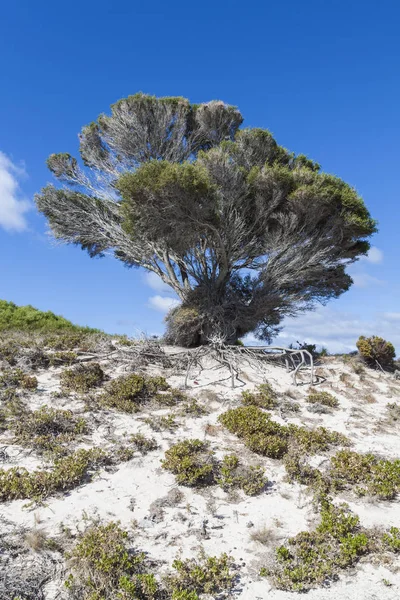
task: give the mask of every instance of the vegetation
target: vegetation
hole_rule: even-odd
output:
[[[113,379],[108,385],[104,393],[100,396],[99,400],[100,404],[108,408],[112,408],[123,412],[132,413],[136,412],[140,409],[142,405],[153,399],[159,402],[164,402],[164,397],[166,405],[172,405],[178,402],[182,399],[181,393],[177,390],[171,390],[164,377],[151,377],[144,375],[133,374]],[[169,393],[161,396],[160,391],[167,391]]]
[[[37,378],[35,376],[31,376],[24,372],[20,369],[5,369],[0,376],[0,390],[6,388],[17,388],[19,387],[26,390],[34,390],[37,388],[38,384]]]
[[[0,501],[19,499],[30,499],[39,501],[59,491],[64,491],[74,488],[90,477],[90,471],[110,460],[107,454],[97,447],[89,450],[81,449],[69,455],[56,460],[52,470],[38,470],[31,472],[21,467],[15,467],[8,469],[0,469]]]
[[[278,547],[276,551],[277,563],[276,568],[269,573],[278,588],[293,591],[303,591],[331,581],[339,571],[355,564],[361,557],[374,549],[374,541],[371,535],[360,527],[359,518],[350,512],[346,504],[334,506],[329,498],[325,498],[322,502],[321,511],[321,522],[313,532],[305,531],[288,540],[288,544]],[[262,574],[268,574],[265,569]]]
[[[231,409],[220,415],[219,420],[230,432],[242,438],[247,447],[254,452],[273,458],[281,458],[288,452],[290,445],[295,445],[304,452],[310,453],[324,451],[333,445],[348,445],[348,439],[340,433],[329,431],[322,427],[311,430],[293,425],[283,426],[272,420],[269,414],[254,406],[246,406]]]
[[[208,444],[197,439],[185,440],[174,445],[165,452],[165,458],[162,462],[162,467],[176,475],[177,483],[189,486],[201,486],[213,484],[215,479],[214,473],[213,454],[209,449]]]
[[[378,336],[372,336],[368,338],[361,335],[356,344],[361,358],[368,366],[375,368],[379,367],[386,370],[393,370],[394,368],[395,349],[392,343],[389,342]]]
[[[276,400],[277,396],[270,384],[265,383],[258,386],[255,392],[245,391],[242,392],[242,403],[247,406],[256,406],[267,409],[271,409],[278,405]]]
[[[236,455],[232,454],[224,457],[219,467],[219,475],[216,481],[225,491],[232,489],[239,488],[243,490],[245,494],[251,496],[256,495],[262,492],[269,480],[264,475],[264,469],[260,466],[243,467]]]
[[[59,455],[68,453],[68,445],[75,439],[77,435],[87,432],[87,422],[81,417],[77,417],[69,410],[63,410],[51,408],[44,406],[33,412],[27,411],[20,414],[18,418],[13,420],[11,427],[15,435],[15,442],[24,446],[31,447],[40,453],[44,452],[48,452]]]
[[[63,391],[73,391],[81,393],[89,392],[89,390],[102,384],[105,377],[105,375],[101,367],[98,363],[90,363],[88,364],[82,364],[78,365],[73,369],[64,370],[61,376],[61,386]]]
[[[43,312],[29,305],[25,306],[18,306],[12,302],[4,300],[0,300],[0,331],[10,330],[29,331],[43,331],[47,332],[54,331],[69,330],[79,332],[86,332],[90,333],[99,332],[99,330],[75,325],[61,316],[56,315],[50,311]]]
[[[309,392],[307,399],[308,402],[312,404],[316,404],[316,403],[333,408],[337,408],[339,406],[339,402],[337,398],[328,392],[326,391],[318,391],[314,390]]]
[[[111,250],[124,264],[143,267],[155,273],[177,293],[183,303],[168,314],[168,340],[188,346],[215,341],[233,343],[253,329],[261,339],[271,339],[283,318],[309,309],[315,304],[340,296],[353,283],[345,268],[369,250],[368,239],[377,228],[357,191],[337,177],[322,172],[319,165],[303,155],[296,155],[279,146],[267,129],[239,129],[243,119],[239,110],[220,101],[194,105],[181,97],[157,98],[140,93],[121,100],[112,106],[110,115],[102,114],[97,121],[83,128],[80,138],[80,151],[83,167],[69,153],[53,154],[48,159],[48,167],[63,187],[47,186],[36,197],[37,208],[45,215],[56,238],[80,246],[93,257]]]
[[[190,600],[197,597],[188,595],[188,593],[205,594],[215,594],[222,591],[230,591],[233,586],[234,580],[234,576],[231,570],[233,566],[233,559],[224,553],[220,557],[212,556],[207,556],[203,551],[197,559],[176,559],[172,565],[177,573],[168,577],[168,584],[174,591],[172,598]],[[181,596],[177,593],[186,594]]]

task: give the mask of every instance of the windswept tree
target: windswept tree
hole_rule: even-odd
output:
[[[52,154],[47,165],[62,186],[47,185],[36,197],[37,207],[47,218],[54,236],[65,242],[79,245],[93,257],[109,252],[129,266],[141,267],[155,273],[176,292],[182,303],[167,315],[167,336],[170,341],[189,346],[217,341],[231,343],[252,330],[262,339],[271,340],[284,316],[294,315],[339,296],[353,283],[345,268],[369,250],[368,238],[377,228],[358,193],[338,177],[321,172],[319,165],[303,155],[296,155],[279,146],[267,130],[240,128],[243,118],[238,109],[219,101],[195,105],[180,97],[157,98],[140,93],[121,100],[112,106],[110,115],[101,115],[96,122],[84,127],[79,137],[81,164],[69,154]]]

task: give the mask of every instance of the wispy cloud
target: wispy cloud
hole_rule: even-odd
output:
[[[153,272],[146,272],[144,275],[144,280],[145,284],[154,290],[158,292],[166,295],[170,295],[174,294],[172,288],[163,282],[157,274]]]
[[[373,285],[383,285],[387,282],[378,278],[372,276],[366,273],[352,273],[351,276],[356,287],[360,287],[364,288]]]
[[[24,168],[16,166],[5,153],[0,152],[0,226],[7,231],[14,231],[19,232],[27,229],[27,223],[25,214],[31,207],[30,203],[21,195],[19,184],[19,180],[26,175]]]
[[[179,300],[174,298],[158,295],[156,295],[149,298],[148,302],[150,307],[160,312],[165,313],[179,304]]]
[[[361,259],[364,260],[373,264],[380,264],[383,262],[383,258],[384,256],[383,251],[378,248],[374,246],[372,246],[369,251],[367,255]]]

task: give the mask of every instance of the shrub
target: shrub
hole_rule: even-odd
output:
[[[261,408],[269,409],[274,408],[277,404],[276,398],[277,396],[270,384],[265,383],[258,386],[257,390],[254,392],[246,391],[242,392],[242,403],[247,406],[257,406]]]
[[[70,455],[57,460],[52,470],[40,470],[29,472],[25,468],[15,467],[8,469],[0,469],[0,500],[29,499],[39,501],[57,492],[72,489],[84,481],[89,475],[90,470],[108,461],[107,455],[99,447],[88,450],[81,449]]]
[[[304,452],[317,452],[326,450],[333,445],[344,445],[348,444],[347,438],[338,432],[331,432],[322,427],[311,430],[293,425],[283,426],[271,420],[269,414],[254,406],[233,408],[220,415],[219,420],[228,430],[244,440],[245,445],[256,453],[273,458],[280,458],[287,453],[290,445],[295,445]]]
[[[384,534],[382,540],[385,546],[389,548],[392,552],[399,553],[400,551],[400,529],[396,527],[391,527],[388,533]]]
[[[55,409],[44,406],[33,412],[25,412],[21,414],[19,418],[14,420],[12,428],[13,428],[16,442],[21,445],[31,447],[40,452],[46,451],[55,452],[59,454],[67,452],[65,445],[75,439],[76,435],[87,432],[87,423],[83,418],[77,417],[69,410],[65,410]]]
[[[73,369],[64,370],[61,376],[61,386],[63,391],[73,391],[83,393],[87,392],[92,388],[99,386],[103,381],[105,376],[101,366],[97,363],[93,363],[89,364],[81,364]]]
[[[169,587],[173,589],[175,596],[172,598],[196,598],[187,594],[190,592],[194,592],[198,594],[214,594],[224,591],[229,591],[233,588],[234,576],[230,569],[233,567],[233,561],[231,557],[224,553],[218,557],[214,556],[208,556],[203,552],[201,552],[198,559],[176,559],[172,565],[177,572],[177,574],[168,577],[168,581]],[[180,595],[184,591],[186,595]]]
[[[278,588],[292,591],[304,591],[333,579],[339,571],[356,563],[362,555],[370,552],[370,543],[368,533],[361,530],[358,517],[350,512],[347,505],[334,506],[330,500],[326,498],[322,503],[321,516],[321,521],[316,530],[311,532],[305,531],[288,540],[288,544],[277,548],[276,553],[277,563],[275,569],[271,573],[274,583]]]
[[[239,488],[243,490],[246,494],[250,496],[259,494],[265,487],[268,481],[264,474],[264,469],[260,466],[242,467],[237,456],[233,454],[224,457],[219,468],[219,473],[216,482],[226,491],[230,489]]]
[[[75,352],[69,351],[57,351],[49,354],[49,360],[51,365],[53,366],[66,365],[70,366],[76,362],[78,356]]]
[[[64,318],[55,314],[50,311],[44,312],[37,309],[29,305],[25,306],[18,306],[12,302],[0,300],[0,331],[10,330],[29,331],[52,331],[69,330],[87,332],[98,332],[99,330],[86,327],[77,326]]]
[[[393,370],[394,368],[395,349],[392,343],[388,342],[382,338],[377,336],[372,336],[368,338],[361,335],[356,344],[361,358],[369,366],[375,368],[379,366],[386,370]]]
[[[308,403],[314,404],[318,403],[319,404],[330,407],[335,408],[339,406],[339,402],[337,398],[328,392],[326,391],[313,391],[315,390],[309,392],[307,399]]]
[[[107,525],[93,524],[79,537],[78,541],[68,556],[72,565],[72,572],[66,582],[66,586],[74,593],[74,597],[78,596],[84,600],[111,600],[115,598],[134,599],[147,599],[154,598],[159,587],[154,576],[144,572],[144,553],[133,552],[128,542],[128,533],[121,528],[118,523],[111,522]]]
[[[199,440],[185,440],[174,445],[165,452],[165,459],[161,461],[162,467],[176,476],[176,481],[184,485],[193,486],[211,485],[214,481],[213,453],[208,448],[208,444]]]
[[[129,413],[133,413],[139,410],[141,405],[149,401],[158,391],[166,391],[169,387],[166,381],[163,377],[150,377],[143,375],[134,374],[126,376],[119,377],[111,381],[107,387],[106,391],[100,396],[99,403],[108,408],[114,408],[121,411]]]
[[[153,450],[155,450],[158,448],[158,444],[154,438],[146,438],[143,434],[137,433],[138,434],[133,434],[129,436],[128,440],[140,453],[144,455]]]
[[[29,375],[25,373],[20,369],[5,369],[0,377],[0,388],[15,388],[20,387],[29,390],[33,390],[37,388],[38,384],[37,378]]]
[[[177,344],[186,347],[193,347],[199,345],[200,340],[199,331],[201,323],[201,318],[199,312],[195,308],[179,306],[170,311],[167,315],[165,319],[167,326],[167,333],[165,337],[165,342],[172,345]]]

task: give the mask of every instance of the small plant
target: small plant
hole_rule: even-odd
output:
[[[0,377],[0,388],[20,388],[28,390],[33,390],[37,388],[38,384],[37,378],[29,375],[25,373],[20,369],[5,369]]]
[[[260,466],[242,467],[237,456],[233,454],[224,457],[219,468],[219,476],[216,480],[219,485],[226,491],[231,489],[238,488],[242,489],[246,494],[251,496],[259,494],[265,487],[268,481],[264,474],[264,469]]]
[[[146,438],[143,434],[137,433],[138,434],[133,434],[129,436],[128,440],[140,453],[144,455],[151,451],[158,449],[158,444],[154,438]]]
[[[99,400],[100,404],[108,408],[113,408],[124,412],[131,413],[137,412],[143,404],[147,402],[159,392],[168,390],[169,386],[163,377],[148,377],[143,375],[133,374],[114,379],[108,385],[104,393],[100,396]]]
[[[391,527],[388,533],[384,534],[382,540],[385,546],[389,548],[392,552],[399,553],[400,551],[400,529],[396,527]]]
[[[118,523],[112,522],[106,525],[93,524],[79,537],[78,541],[68,556],[73,569],[65,584],[68,589],[83,600],[111,600],[115,598],[130,599],[140,598],[144,600],[154,598],[158,588],[154,575],[144,572],[144,554],[140,552],[133,552],[129,544],[128,533],[121,528]]]
[[[269,383],[265,383],[258,386],[257,390],[255,392],[245,391],[242,392],[242,403],[246,406],[256,406],[267,409],[271,409],[277,406],[277,394]]]
[[[391,403],[388,403],[386,407],[388,414],[389,420],[392,421],[396,421],[400,420],[400,405],[395,402]]]
[[[339,406],[339,402],[337,398],[328,392],[326,391],[310,391],[307,398],[307,401],[312,404],[318,403],[319,404],[330,407],[335,408]]]
[[[0,469],[0,501],[19,499],[31,499],[35,501],[40,501],[58,491],[64,491],[74,488],[84,481],[89,475],[89,471],[109,460],[106,454],[101,449],[93,448],[89,450],[81,449],[72,454],[57,460],[52,470],[40,470],[29,472],[25,468],[15,467],[8,469]]]
[[[164,430],[173,431],[179,427],[179,423],[176,420],[176,415],[173,413],[167,415],[157,416],[153,415],[153,416],[144,420],[154,431],[162,431]]]
[[[83,364],[79,365],[73,369],[66,369],[61,375],[61,386],[63,391],[73,391],[81,393],[87,392],[91,389],[100,385],[103,381],[105,376],[102,367],[97,363],[92,363],[90,364]]]
[[[65,365],[70,366],[74,364],[77,360],[78,355],[74,352],[70,351],[57,351],[48,355],[51,366],[56,366]]]
[[[394,369],[394,359],[396,354],[393,344],[377,336],[372,336],[368,338],[361,335],[356,344],[361,358],[369,366],[373,368],[380,368],[391,371]]]
[[[170,449],[165,452],[165,458],[162,462],[162,467],[176,475],[176,479],[178,483],[189,486],[200,486],[209,485],[214,482],[214,476],[213,453],[208,449],[208,444],[197,439],[185,440],[174,445]]]
[[[218,557],[214,556],[207,556],[203,551],[197,559],[175,559],[172,565],[177,573],[167,578],[169,588],[172,589],[174,594],[173,598],[194,598],[194,596],[188,596],[189,593],[204,594],[214,594],[224,591],[229,591],[233,588],[234,576],[231,570],[234,565],[231,557],[224,553]],[[185,595],[180,595],[183,591]]]
[[[332,432],[322,427],[311,430],[293,425],[283,426],[271,420],[269,414],[254,406],[247,406],[229,410],[219,416],[219,421],[232,433],[243,439],[247,447],[256,453],[273,458],[281,458],[288,452],[290,445],[294,444],[304,452],[318,452],[323,451],[334,445],[348,445],[348,439],[338,432]]]
[[[64,446],[74,440],[77,435],[87,432],[87,423],[83,418],[77,417],[69,410],[65,410],[55,409],[44,406],[33,412],[25,412],[20,415],[19,418],[14,420],[12,426],[15,436],[15,441],[20,445],[31,447],[40,452],[47,451],[51,452],[64,453],[68,450]]]

